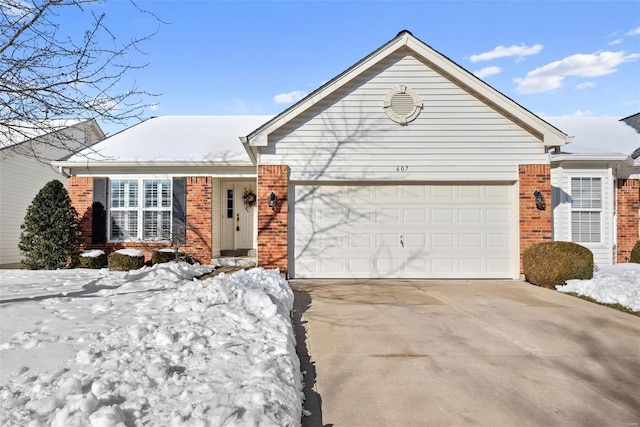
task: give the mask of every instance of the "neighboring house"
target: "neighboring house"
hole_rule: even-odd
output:
[[[623,120],[607,117],[547,117],[548,121],[574,137],[573,142],[563,147],[558,152],[551,155],[551,174],[553,194],[553,240],[573,241],[589,248],[593,252],[596,265],[607,265],[628,261],[631,249],[638,239],[638,199],[640,171],[640,134]]]
[[[150,252],[175,240],[202,263],[227,251],[250,249],[257,252],[258,264],[297,278],[519,278],[521,253],[532,244],[552,240],[589,239],[601,263],[612,263],[614,246],[618,260],[624,260],[638,236],[638,169],[625,150],[597,155],[585,163],[573,162],[569,134],[580,135],[536,116],[405,31],[276,117],[156,117],[96,145],[114,160],[89,161],[81,155],[57,164],[70,176],[69,189],[77,209],[84,214],[85,247],[136,247]],[[612,193],[601,201],[617,207],[617,220],[612,209],[600,211],[601,241],[595,235],[598,178],[602,178],[602,191]],[[258,199],[255,207],[245,205],[243,195],[254,189]],[[242,152],[233,135],[240,136],[246,151]],[[138,144],[135,156],[130,151],[131,144]]]
[[[48,181],[58,179],[66,185],[66,181],[47,159],[59,159],[101,140],[106,137],[95,120],[47,120],[46,126],[33,127],[30,123],[12,123],[12,129],[21,129],[14,132],[5,126],[0,133],[0,203],[0,267],[19,267],[22,257],[18,247],[22,224],[28,207],[36,195]],[[41,128],[45,128],[50,132],[43,134]]]

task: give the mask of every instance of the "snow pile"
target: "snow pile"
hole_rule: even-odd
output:
[[[0,382],[0,426],[135,426],[140,425],[185,426],[296,426],[300,424],[303,398],[301,376],[290,317],[294,294],[277,272],[257,268],[200,281],[192,279],[212,269],[180,263],[166,263],[130,272],[75,270],[48,272],[0,271],[2,341],[0,347],[3,376]],[[40,292],[29,292],[34,298],[15,292],[31,280],[44,286],[43,273],[48,273],[52,283]]]
[[[114,251],[117,253],[133,257],[143,257],[144,255],[140,250],[132,249],[124,248],[126,249],[121,249]]]
[[[634,311],[640,311],[640,264],[619,264],[612,266],[602,267],[595,273],[593,278],[588,280],[568,280],[565,285],[556,287],[558,291],[566,293],[570,292],[575,293],[592,298],[601,303],[615,304],[619,304]]]
[[[82,257],[87,257],[96,258],[102,255],[105,255],[105,252],[102,250],[96,249],[92,249],[94,250],[87,250],[83,251],[80,255]]]

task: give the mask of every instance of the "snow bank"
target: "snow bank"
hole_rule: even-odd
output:
[[[56,286],[51,289],[52,297],[41,301],[22,301],[8,304],[11,309],[0,314],[3,328],[0,356],[6,369],[5,360],[21,360],[24,365],[15,367],[7,380],[0,383],[0,426],[114,426],[119,425],[196,426],[299,426],[304,396],[290,315],[293,305],[293,292],[277,272],[258,268],[200,281],[192,278],[211,268],[180,263],[166,263],[123,274],[101,270],[93,273],[91,298],[60,298],[55,296]],[[48,351],[37,352],[58,345],[73,349],[73,356],[60,363],[31,363],[34,357],[47,358]],[[0,272],[2,300],[26,281],[24,273],[19,276],[10,272]],[[3,322],[17,310],[23,312],[26,322]],[[28,322],[32,312],[38,315],[38,321]],[[5,327],[10,324],[17,328],[12,335]],[[19,329],[18,325],[32,325],[30,330]],[[73,270],[69,270],[70,281],[75,277]]]
[[[566,285],[555,287],[558,291],[566,293],[572,292],[595,299],[597,302],[612,304],[619,304],[634,311],[640,311],[640,264],[626,263],[628,264],[619,264],[612,266],[602,267],[595,273],[593,278],[588,280],[571,280],[567,281]]]

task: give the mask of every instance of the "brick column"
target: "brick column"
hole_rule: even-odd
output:
[[[187,196],[186,205],[186,211],[187,215],[186,220],[187,227],[186,232],[186,243],[184,246],[184,251],[193,257],[199,262],[203,264],[210,264],[212,257],[212,196],[213,178],[209,177],[186,177],[186,192]]]
[[[281,273],[288,274],[288,176],[289,170],[287,165],[258,165],[257,199],[258,217],[258,266],[269,269],[279,268]],[[275,209],[270,208],[267,203],[271,192],[276,194],[278,201]]]
[[[520,270],[522,273],[522,254],[531,245],[552,240],[552,209],[551,190],[550,165],[519,165],[519,202],[520,248]],[[534,190],[538,190],[543,194],[546,204],[546,210],[541,210],[537,209],[536,204],[536,199],[534,195]]]
[[[617,263],[623,263],[629,261],[631,250],[640,237],[639,223],[640,195],[640,180],[636,179],[617,179],[617,198]]]
[[[91,247],[92,237],[92,215],[93,193],[93,178],[89,177],[79,177],[73,176],[68,179],[67,186],[69,195],[73,206],[79,214],[83,247]]]

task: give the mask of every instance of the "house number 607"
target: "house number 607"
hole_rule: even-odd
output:
[[[409,166],[397,166],[397,167],[396,171],[399,172],[407,172],[409,168]]]

